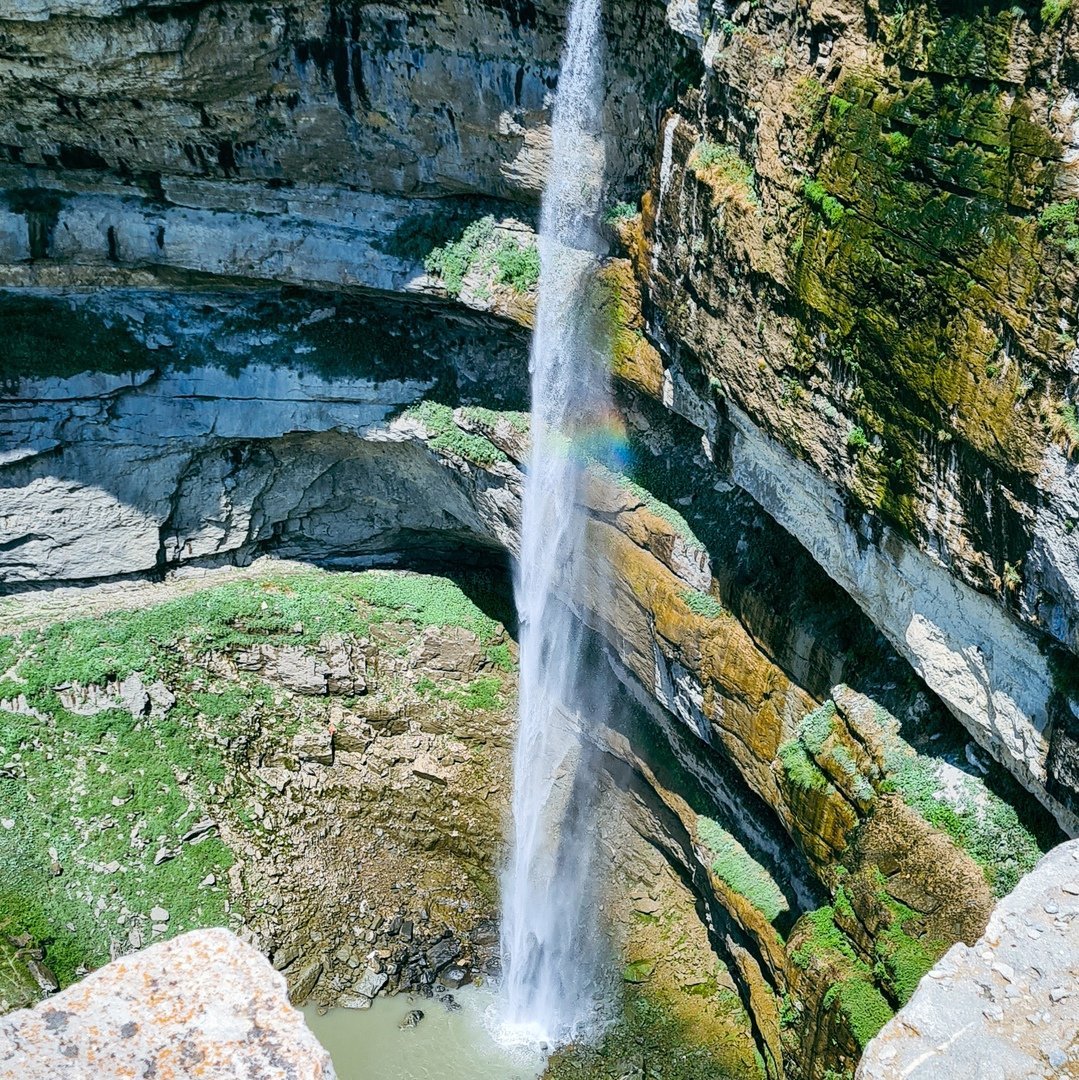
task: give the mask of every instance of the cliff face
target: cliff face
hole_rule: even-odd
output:
[[[1078,221],[1073,196],[1076,26],[1065,8],[965,10],[771,2],[726,11],[700,2],[610,4],[607,13],[613,246],[601,296],[633,459],[632,481],[596,470],[590,496],[594,550],[620,571],[612,597],[566,597],[595,633],[595,647],[650,717],[594,736],[666,855],[696,897],[714,947],[729,959],[767,1073],[809,1078],[852,1068],[861,1048],[950,943],[977,939],[992,907],[1057,835],[1035,799],[1068,831],[1077,829],[1079,486],[1074,462]],[[2,393],[0,580],[12,590],[282,555],[329,564],[514,552],[526,431],[526,356],[535,282],[532,223],[548,152],[547,118],[565,15],[563,3],[211,4],[22,0],[0,13],[0,321],[10,345]]]
[[[833,5],[802,12],[778,4],[740,10],[708,36],[700,91],[684,95],[664,121],[656,183],[644,201],[649,252],[638,260],[656,325],[672,356],[672,376],[717,405],[735,428],[732,473],[854,597],[977,738],[1070,823],[1074,685],[1064,673],[1076,648],[1076,540],[1075,309],[1073,96],[1075,32],[1066,14],[985,8],[960,13],[932,5],[909,10]]]

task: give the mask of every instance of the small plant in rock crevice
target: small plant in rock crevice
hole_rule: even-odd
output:
[[[820,211],[830,225],[838,225],[849,212],[841,201],[830,194],[825,186],[819,180],[807,178],[803,185],[803,191],[808,202]]]
[[[711,186],[720,198],[738,203],[746,209],[759,210],[760,202],[756,190],[756,176],[752,166],[743,159],[735,148],[705,139],[698,143],[691,156],[689,164],[691,169]]]
[[[1039,214],[1038,225],[1043,236],[1052,244],[1063,249],[1070,255],[1079,257],[1079,200],[1072,199],[1062,202],[1052,203]]]
[[[617,202],[611,206],[604,212],[603,219],[606,224],[614,224],[620,221],[630,220],[638,215],[638,210],[636,206],[627,202]]]
[[[848,433],[846,441],[847,447],[856,451],[868,449],[871,444],[863,427],[855,425]]]
[[[707,593],[696,590],[683,590],[680,595],[683,601],[692,612],[700,617],[712,620],[717,620],[729,614],[719,600]]]
[[[1047,423],[1051,439],[1062,446],[1070,457],[1079,446],[1079,407],[1073,404],[1061,403],[1050,413]]]

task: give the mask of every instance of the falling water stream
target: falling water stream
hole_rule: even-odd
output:
[[[581,665],[581,635],[571,607],[587,594],[602,594],[586,545],[586,517],[581,505],[585,458],[610,413],[607,365],[594,315],[594,275],[605,248],[597,224],[602,199],[605,159],[602,125],[603,63],[601,0],[573,0],[553,119],[552,167],[543,203],[539,244],[541,263],[539,303],[532,352],[532,449],[525,486],[521,548],[515,589],[520,623],[520,714],[514,761],[513,836],[502,891],[502,931],[504,1030],[505,1037],[557,1045],[587,1033],[595,1016],[601,953],[592,859],[591,784],[577,729],[594,692]]]

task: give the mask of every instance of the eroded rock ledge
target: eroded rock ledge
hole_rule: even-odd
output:
[[[26,1080],[77,1080],[91,1074],[110,1078],[197,1075],[208,1080],[260,1080],[285,1075],[297,1080],[333,1080],[336,1076],[329,1057],[288,1000],[285,980],[253,949],[225,930],[205,930],[184,935],[113,962],[33,1010],[22,1010],[0,1019],[0,1072]]]

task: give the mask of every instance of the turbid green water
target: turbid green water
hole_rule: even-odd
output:
[[[544,1058],[537,1052],[528,1048],[499,1046],[492,1034],[487,1015],[495,1000],[487,990],[471,988],[455,993],[461,1009],[451,1012],[436,1000],[400,996],[378,1000],[370,1010],[333,1009],[321,1017],[314,1006],[303,1010],[307,1023],[331,1055],[339,1080],[535,1080],[543,1070]],[[421,1009],[425,1017],[416,1028],[400,1029],[401,1022],[411,1009]]]

